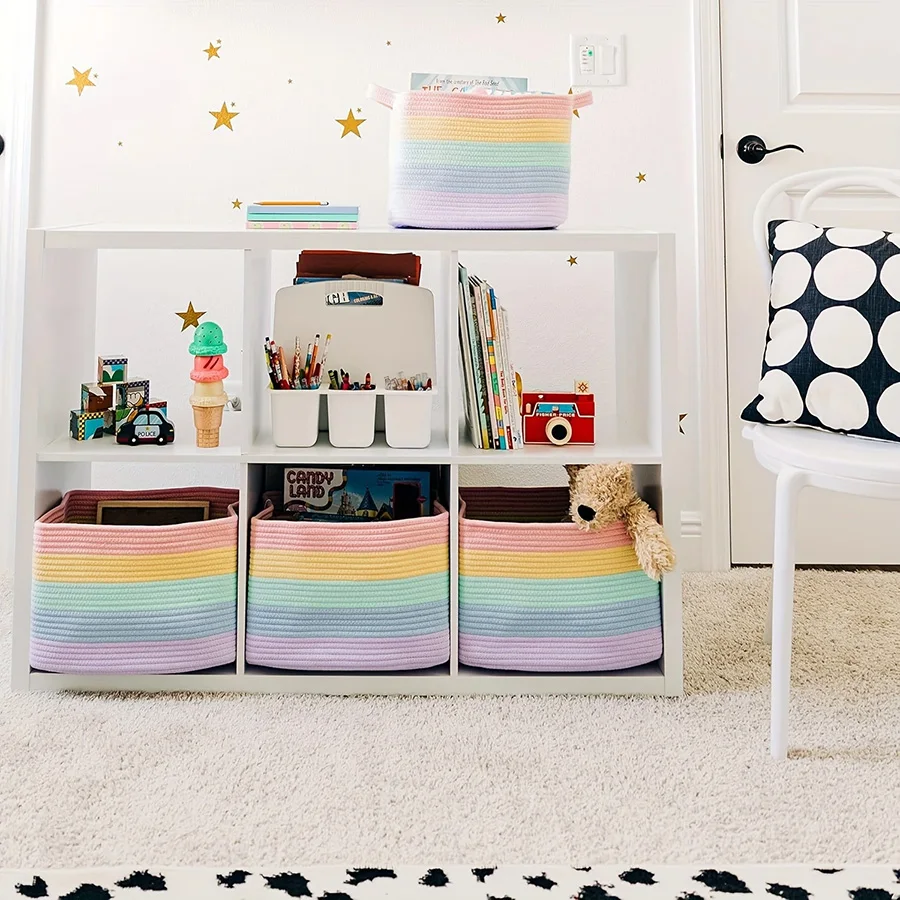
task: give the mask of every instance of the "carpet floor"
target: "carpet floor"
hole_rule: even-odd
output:
[[[0,866],[9,868],[137,865],[261,867],[312,865],[570,864],[799,862],[816,864],[895,863],[900,834],[900,573],[798,573],[790,761],[777,765],[768,756],[768,648],[761,639],[770,574],[765,570],[738,570],[724,575],[690,575],[684,583],[686,697],[674,699],[585,697],[459,698],[343,698],[284,696],[11,694],[5,674],[0,685]],[[0,598],[0,657],[8,671],[10,602],[6,585]]]

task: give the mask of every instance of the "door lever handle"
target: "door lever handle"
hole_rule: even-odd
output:
[[[797,144],[787,144],[772,148],[767,148],[764,140],[756,135],[746,135],[739,140],[736,148],[738,157],[747,164],[756,164],[760,162],[769,154],[788,149],[792,149],[802,152],[806,152]]]

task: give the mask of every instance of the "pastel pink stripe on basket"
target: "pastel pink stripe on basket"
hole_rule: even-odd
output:
[[[526,552],[532,553],[585,551],[633,546],[624,522],[616,522],[599,531],[582,531],[573,523],[543,524],[485,522],[460,518],[460,541],[468,549]],[[512,538],[514,546],[509,543]]]
[[[34,551],[38,553],[61,554],[81,554],[99,556],[137,556],[193,552],[236,547],[238,521],[236,507],[231,505],[226,518],[197,523],[164,526],[130,527],[64,523],[62,506],[50,511],[34,525]]]
[[[447,543],[449,531],[449,514],[443,510],[433,517],[395,521],[355,523],[336,522],[332,523],[310,522],[299,527],[295,521],[271,521],[272,510],[268,509],[254,517],[251,524],[251,548],[255,550],[269,549],[320,552],[367,552],[405,550]]]
[[[568,96],[542,97],[508,97],[484,95],[420,91],[397,94],[393,107],[408,116],[435,117],[453,117],[502,120],[542,119],[568,119],[572,117],[573,102]],[[588,100],[580,105],[589,105],[593,100]]]

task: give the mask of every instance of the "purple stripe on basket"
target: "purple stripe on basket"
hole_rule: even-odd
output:
[[[456,229],[529,228],[555,227],[565,221],[568,208],[568,194],[535,194],[521,195],[499,194],[461,194],[444,192],[410,191],[400,189],[392,192],[390,216],[390,223],[395,226]]]
[[[449,632],[445,630],[430,635],[395,638],[278,638],[247,635],[246,658],[249,664],[285,669],[306,670],[396,670],[424,668],[442,664],[448,661],[450,653]]]
[[[634,667],[658,660],[662,654],[662,629],[658,627],[612,638],[504,638],[459,634],[459,655],[461,664],[485,668],[530,671],[609,671]]]
[[[48,641],[32,637],[30,651],[30,663],[33,668],[63,674],[170,674],[197,670],[233,663],[236,657],[236,633],[232,632],[205,638],[167,641],[92,644]]]

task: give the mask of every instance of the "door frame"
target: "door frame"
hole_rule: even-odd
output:
[[[726,291],[724,149],[720,0],[692,0],[693,25],[695,157],[696,292],[695,301],[697,353],[698,455],[701,516],[701,570],[722,571],[731,568],[730,454],[726,328]]]
[[[40,16],[43,5],[39,0],[16,0],[9,5],[6,15],[10,26],[8,35],[12,76],[8,81],[7,104],[10,114],[3,157],[2,191],[6,201],[0,231],[0,408],[9,411],[0,445],[0,502],[4,509],[16,509],[16,476],[18,455],[18,413],[21,379],[21,343],[25,282],[25,242],[35,198],[31,190],[32,159],[36,144],[33,140],[35,92],[41,41]],[[0,533],[0,572],[11,572],[13,564],[14,533],[11,524]]]

